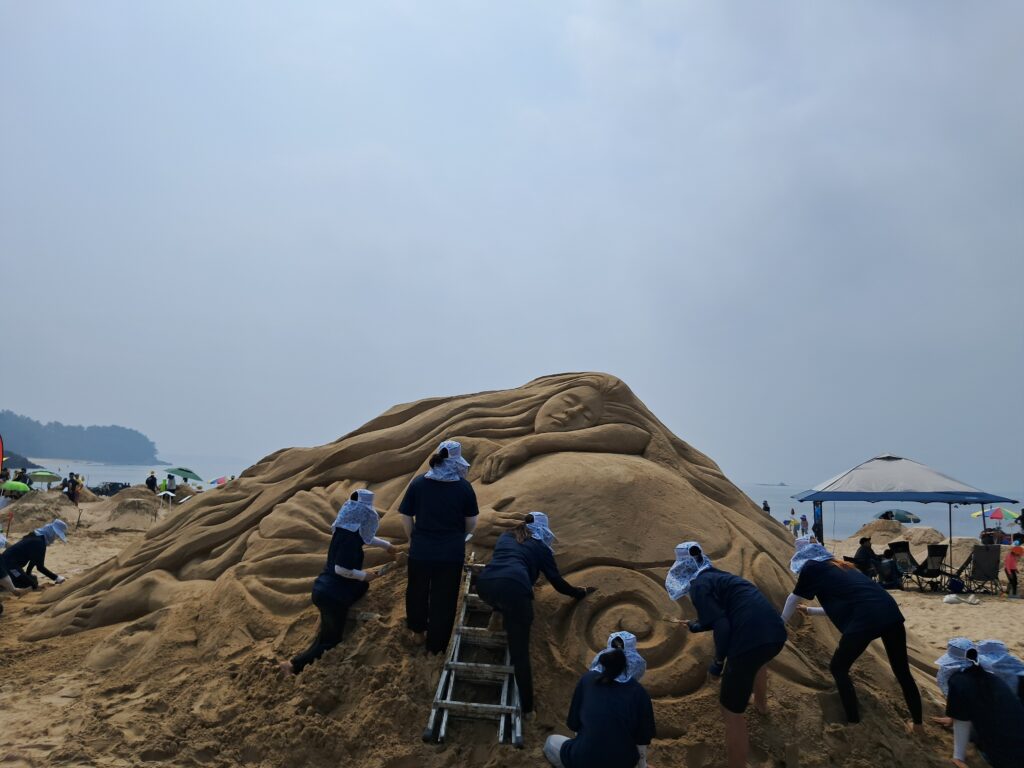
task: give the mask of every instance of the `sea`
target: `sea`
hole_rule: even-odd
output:
[[[262,457],[245,458],[189,454],[174,454],[161,458],[167,465],[132,465],[106,464],[65,459],[29,457],[36,463],[62,476],[73,471],[84,477],[87,485],[94,486],[104,482],[142,483],[152,469],[160,479],[166,477],[166,470],[175,467],[189,468],[204,479],[204,486],[222,476],[236,476]],[[850,537],[862,526],[888,509],[903,509],[916,515],[922,520],[919,525],[931,527],[948,534],[949,522],[946,504],[924,504],[909,502],[826,502],[823,508],[826,539],[844,539]],[[738,486],[759,506],[767,499],[773,517],[780,521],[788,520],[790,509],[795,510],[797,517],[804,513],[813,524],[812,504],[808,502],[800,503],[791,497],[814,485],[742,483]],[[953,536],[978,537],[982,527],[980,518],[970,517],[980,509],[980,505],[953,507]],[[1014,494],[996,490],[998,494],[1013,498]],[[1003,528],[1010,528],[1012,522],[1004,521]],[[1020,511],[1020,505],[1011,505],[1015,510]],[[1015,523],[1011,529],[1018,530]]]

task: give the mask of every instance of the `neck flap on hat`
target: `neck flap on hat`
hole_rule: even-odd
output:
[[[427,471],[426,477],[430,479],[445,482],[454,482],[465,478],[470,465],[461,455],[461,445],[458,441],[446,440],[439,445],[438,452],[444,449],[448,451],[448,457],[438,464]]]
[[[556,537],[549,527],[548,518],[546,514],[541,512],[530,512],[533,518],[533,522],[526,524],[526,528],[530,531],[532,538],[540,541],[552,549],[552,545]]]
[[[1024,661],[1009,653],[1006,645],[1002,641],[989,639],[978,643],[979,664],[986,671],[996,676],[1006,684],[1014,691],[1018,691],[1019,681],[1024,674]]]
[[[589,667],[591,671],[603,672],[600,662],[600,656],[609,651],[615,650],[614,640],[619,639],[622,643],[622,650],[626,658],[626,669],[615,678],[616,682],[625,683],[632,679],[639,681],[646,671],[646,661],[637,650],[637,638],[631,633],[627,631],[614,632],[609,636],[606,649],[595,656]]]
[[[710,560],[703,552],[702,548],[696,541],[689,541],[675,546],[676,561],[666,576],[665,586],[671,599],[676,601],[689,593],[694,579],[698,575],[713,566]],[[694,546],[701,550],[699,559],[689,553]]]
[[[974,666],[977,662],[966,657],[968,651],[976,648],[974,644],[968,637],[956,637],[949,640],[947,644],[947,652],[935,662],[938,668],[936,680],[944,696],[948,696],[949,680],[955,674]]]
[[[350,499],[343,504],[332,527],[358,533],[363,541],[368,544],[374,537],[379,526],[379,516],[372,505],[364,501]]]
[[[791,560],[790,568],[793,573],[798,575],[806,563],[812,561],[822,562],[834,559],[832,554],[825,547],[813,540],[813,536],[800,536],[795,541],[796,550]]]

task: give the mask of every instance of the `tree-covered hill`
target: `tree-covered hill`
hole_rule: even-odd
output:
[[[5,443],[20,454],[26,456],[63,458],[117,464],[151,464],[159,462],[156,457],[157,450],[154,442],[139,431],[119,426],[79,426],[65,425],[59,422],[42,423],[7,410],[0,410],[0,431]]]

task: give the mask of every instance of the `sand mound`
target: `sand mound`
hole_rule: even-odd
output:
[[[864,525],[852,536],[845,542],[857,544],[862,537],[871,537],[873,546],[885,543],[893,539],[902,538],[905,530],[904,525],[896,521],[875,519]]]
[[[705,635],[691,635],[663,617],[693,616],[691,607],[670,602],[662,585],[676,541],[698,539],[719,567],[750,577],[779,608],[794,582],[787,568],[793,541],[703,455],[668,431],[623,383],[603,374],[565,374],[536,380],[522,388],[399,405],[328,446],[282,450],[251,467],[237,480],[194,498],[148,530],[143,540],[79,578],[39,596],[47,610],[27,623],[23,641],[61,637],[60,647],[82,648],[84,666],[103,675],[104,707],[82,711],[69,746],[55,757],[82,764],[112,752],[129,764],[144,761],[277,765],[450,766],[538,765],[543,735],[563,725],[573,685],[611,630],[628,629],[637,635],[649,668],[643,682],[653,697],[659,726],[656,765],[699,765],[724,762],[716,690],[705,677],[713,642]],[[272,675],[267,660],[292,654],[308,645],[317,625],[308,592],[323,564],[335,511],[355,486],[371,486],[384,513],[380,535],[402,541],[396,510],[405,488],[445,436],[462,440],[482,512],[473,551],[482,560],[511,517],[536,508],[548,512],[557,533],[556,557],[569,582],[596,586],[599,592],[576,604],[545,586],[537,590],[532,649],[539,713],[521,753],[495,744],[493,726],[455,723],[446,747],[420,744],[441,661],[415,655],[402,638],[404,571],[398,568],[374,584],[356,610],[380,617],[350,624],[345,642],[293,681]],[[827,622],[797,622],[785,651],[772,663],[772,719],[752,718],[753,759],[778,763],[799,752],[804,765],[824,765],[841,753],[847,766],[874,766],[883,758],[909,766],[945,764],[934,741],[905,745],[903,703],[893,699],[891,674],[874,647],[856,665],[865,725],[852,734],[834,724],[842,715],[826,666],[838,636]],[[384,555],[367,553],[371,568]]]
[[[159,497],[144,486],[135,486],[121,491],[102,504],[89,511],[92,529],[97,531],[120,530],[146,531],[165,516],[166,504],[162,509]]]
[[[8,505],[4,510],[3,524],[6,525],[6,512],[13,512],[10,540],[18,538],[33,529],[46,524],[59,517],[73,524],[77,515],[76,507],[58,489],[49,491],[33,491]]]
[[[92,492],[88,487],[83,486],[79,488],[78,501],[80,503],[93,503],[102,501],[104,497],[99,496]]]

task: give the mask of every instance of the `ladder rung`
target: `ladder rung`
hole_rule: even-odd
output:
[[[507,647],[507,637],[505,632],[493,632],[484,628],[472,627],[463,626],[457,630],[457,634],[462,638],[464,642],[475,645],[500,649]]]
[[[471,609],[476,610],[493,611],[493,607],[476,594],[470,594],[466,595],[466,603]]]
[[[506,705],[484,704],[447,700],[437,701],[437,706],[446,709],[453,714],[465,717],[498,718],[504,715],[511,715],[516,713],[517,707]]]
[[[507,665],[501,665],[466,662],[453,662],[446,663],[445,668],[450,671],[458,673],[460,679],[481,679],[502,683],[509,675],[514,673],[514,667]]]

